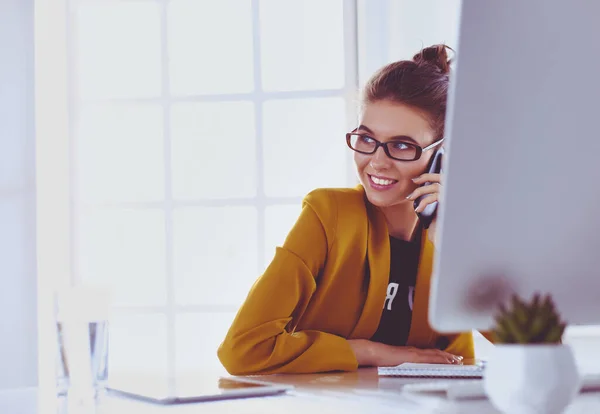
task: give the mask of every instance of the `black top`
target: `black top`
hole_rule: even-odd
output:
[[[416,280],[420,253],[420,232],[416,232],[419,236],[416,240],[410,242],[390,237],[390,249],[391,255],[389,280],[386,297],[378,329],[370,340],[396,346],[402,346],[406,345],[411,325],[412,312]]]

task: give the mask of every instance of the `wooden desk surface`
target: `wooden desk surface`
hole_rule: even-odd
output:
[[[443,397],[401,393],[402,385],[416,379],[384,378],[378,377],[376,369],[362,369],[356,372],[346,373],[295,375],[280,375],[260,377],[253,377],[278,383],[295,385],[296,389],[285,395],[173,406],[161,406],[128,399],[113,397],[104,398],[101,403],[93,412],[82,411],[75,414],[159,414],[172,413],[176,414],[221,413],[263,414],[274,413],[308,414],[326,412],[365,413],[415,413],[498,414],[487,400],[459,401],[450,401]],[[40,391],[33,389],[6,391],[0,392],[0,412],[22,414],[56,414],[56,410],[40,397]],[[579,414],[600,413],[600,393],[581,394],[565,414]],[[38,399],[38,405],[30,403]]]

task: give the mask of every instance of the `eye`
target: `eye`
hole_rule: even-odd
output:
[[[405,150],[411,148],[409,145],[403,142],[392,142],[394,143],[390,143],[391,149],[396,150]]]
[[[365,135],[361,135],[359,138],[360,141],[365,144],[371,144],[375,143],[375,140],[372,138]]]

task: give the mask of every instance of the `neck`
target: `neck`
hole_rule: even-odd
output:
[[[413,207],[413,202],[408,200],[399,204],[392,206],[380,208],[384,215],[386,220],[390,236],[402,240],[409,241],[413,239],[413,236],[418,223],[418,218]]]

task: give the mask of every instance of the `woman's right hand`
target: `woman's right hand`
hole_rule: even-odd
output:
[[[358,339],[360,340],[350,340],[348,341],[354,352],[359,366],[378,366],[376,367],[395,366],[406,362],[415,363],[457,364],[461,364],[463,358],[437,349],[422,349],[406,346],[393,346],[366,340]]]

